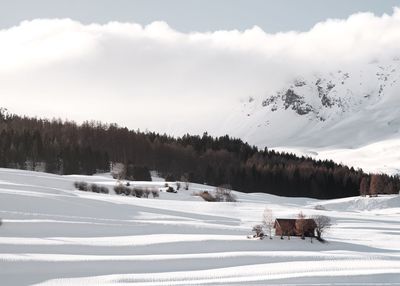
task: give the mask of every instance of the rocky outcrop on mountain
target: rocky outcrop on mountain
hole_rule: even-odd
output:
[[[376,62],[355,66],[344,67],[333,71],[304,74],[265,90],[263,95],[252,95],[251,99],[240,101],[240,115],[233,114],[224,130],[229,130],[233,126],[231,133],[251,143],[261,146],[297,146],[327,148],[331,146],[347,148],[359,147],[383,140],[400,137],[400,60],[395,59],[385,62]]]
[[[270,95],[261,100],[261,106],[268,111],[275,112],[279,110],[289,110],[301,116],[306,116],[324,121],[335,115],[353,111],[369,102],[375,102],[384,95],[386,90],[396,84],[399,77],[397,72],[400,62],[394,61],[388,65],[369,65],[367,69],[349,72],[338,71],[325,74],[316,74],[308,78],[298,77],[284,87],[274,92],[269,92]],[[253,98],[252,102],[257,103]]]

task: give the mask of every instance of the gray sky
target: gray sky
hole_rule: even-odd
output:
[[[27,0],[0,0],[0,29],[8,28],[16,25],[24,20],[31,20],[37,18],[69,18],[80,21],[85,24],[94,22],[99,23],[105,23],[110,21],[133,22],[145,24],[160,20],[165,21],[173,28],[182,32],[195,31],[202,32],[206,31],[238,29],[242,30],[257,25],[267,32],[271,33],[290,30],[303,31],[309,30],[314,24],[329,18],[346,18],[350,15],[359,12],[372,12],[377,15],[385,13],[392,14],[392,7],[400,5],[400,0],[278,0],[160,0]]]

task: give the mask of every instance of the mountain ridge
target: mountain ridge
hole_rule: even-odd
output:
[[[251,96],[241,101],[240,106],[227,121],[223,129],[231,129],[231,134],[260,147],[266,146],[279,149],[290,149],[295,153],[304,155],[304,149],[308,149],[317,154],[329,150],[356,150],[382,141],[382,147],[388,139],[392,141],[400,138],[400,115],[397,109],[400,103],[400,60],[396,58],[391,61],[370,63],[357,68],[341,69],[331,72],[310,74],[309,76],[298,76],[280,88],[271,90],[261,96]],[[377,166],[374,171],[384,170],[383,166]],[[363,164],[352,166],[366,168]],[[327,157],[336,161],[335,156]]]

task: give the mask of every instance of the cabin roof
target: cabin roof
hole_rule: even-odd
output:
[[[282,218],[278,218],[275,220],[274,227],[275,228],[276,228],[278,224],[281,228],[291,229],[295,229],[296,227],[296,221],[299,219],[290,219]],[[314,229],[316,228],[316,224],[314,220],[315,219],[304,219],[308,227]]]

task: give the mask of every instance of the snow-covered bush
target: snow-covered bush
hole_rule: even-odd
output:
[[[254,238],[258,238],[263,239],[264,237],[263,226],[259,224],[254,226],[253,226],[252,230],[255,234],[253,236]]]
[[[120,195],[124,194],[125,195],[129,195],[131,194],[131,190],[127,187],[122,185],[123,184],[119,184],[114,187],[114,190],[116,194]]]
[[[166,192],[173,193],[177,193],[177,192],[173,187],[169,186],[166,190]]]
[[[151,192],[149,191],[151,190],[145,189],[143,193],[143,197],[148,198]]]
[[[139,188],[134,188],[132,194],[132,195],[137,197],[138,198],[142,198],[144,194],[144,190]]]
[[[221,186],[216,188],[215,196],[215,200],[219,202],[236,202],[236,197],[229,188],[228,186]]]
[[[82,191],[88,191],[98,193],[108,194],[109,192],[108,188],[104,186],[100,186],[96,184],[91,184],[89,185],[88,183],[81,181],[83,182],[74,182],[74,187],[79,190]]]
[[[324,206],[320,205],[315,205],[314,209],[317,210],[326,210],[326,208]]]
[[[99,186],[95,184],[92,184],[89,186],[89,190],[92,192],[96,193],[100,193],[100,188]]]
[[[229,189],[217,188],[214,194],[211,193],[207,191],[204,191],[199,193],[195,193],[192,195],[196,195],[199,196],[205,200],[205,201],[212,202],[236,202],[236,198]]]
[[[82,191],[88,191],[88,184],[86,182],[80,181],[82,182],[74,182],[74,187],[79,190]]]
[[[109,193],[109,189],[107,187],[103,186],[101,186],[100,189],[100,193],[107,194]]]

